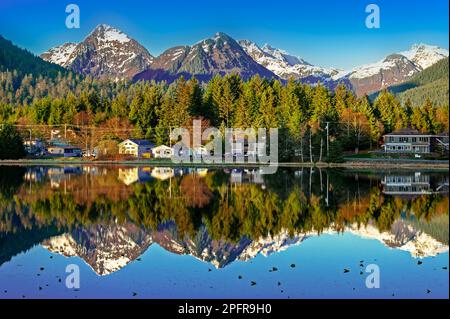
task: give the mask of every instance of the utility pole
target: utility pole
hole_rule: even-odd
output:
[[[327,138],[327,160],[329,157],[329,122],[326,122]]]

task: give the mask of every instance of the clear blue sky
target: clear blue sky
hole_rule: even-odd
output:
[[[173,0],[166,1],[122,0],[95,1],[79,0],[0,0],[0,34],[17,44],[37,54],[64,42],[82,40],[97,24],[104,23],[117,27],[141,43],[154,55],[158,55],[166,49],[176,45],[191,44],[211,36],[219,30],[237,39],[249,39],[261,45],[268,43],[302,57],[315,65],[349,68],[357,65],[379,60],[389,53],[405,50],[415,43],[435,44],[448,49],[449,23],[449,0],[311,0],[307,1],[293,0],[264,1],[250,0],[228,0],[224,1],[202,0],[191,1]],[[381,29],[367,29],[365,25],[365,6],[371,3],[379,4],[381,12]],[[67,29],[65,25],[65,6],[70,3],[78,4],[81,11],[81,29]]]

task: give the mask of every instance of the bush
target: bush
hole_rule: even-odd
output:
[[[24,149],[23,141],[19,133],[14,126],[9,124],[5,124],[2,128],[0,126],[0,159],[18,159],[22,158],[26,156],[25,147]]]

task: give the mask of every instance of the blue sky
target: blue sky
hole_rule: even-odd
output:
[[[332,66],[346,69],[357,65],[379,60],[389,53],[405,50],[415,43],[435,44],[448,49],[449,23],[449,0],[321,0],[317,1],[283,0],[274,1],[240,0],[215,1],[207,0],[186,1],[177,0],[163,1],[134,0],[122,1],[115,0],[100,1],[70,0],[0,0],[0,34],[17,44],[37,54],[64,42],[81,40],[99,23],[109,24],[123,31],[144,45],[154,56],[173,46],[193,43],[211,36],[219,30],[237,39],[249,39],[261,45],[268,43],[302,57],[311,63],[322,66]],[[367,29],[365,25],[365,6],[371,3],[379,4],[381,12],[381,29]],[[81,13],[81,29],[67,29],[65,25],[65,6],[71,3],[79,4]]]

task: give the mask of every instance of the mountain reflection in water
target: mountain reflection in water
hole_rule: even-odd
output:
[[[387,247],[407,251],[414,258],[425,258],[448,251],[448,174],[407,171],[378,172],[372,173],[316,169],[280,169],[276,175],[261,175],[258,169],[240,169],[218,170],[158,167],[48,166],[16,167],[0,166],[0,266],[15,256],[38,244],[52,252],[56,252],[65,256],[79,256],[99,275],[106,275],[116,272],[138,258],[154,243],[167,251],[177,254],[190,255],[222,269],[237,260],[248,261],[260,254],[267,256],[300,244],[312,237],[324,234],[349,232],[360,237],[375,239]]]

